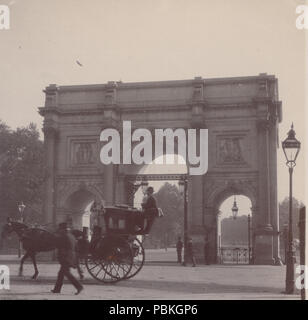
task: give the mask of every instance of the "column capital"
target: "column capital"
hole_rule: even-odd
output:
[[[269,130],[271,123],[269,117],[267,118],[269,119],[258,119],[257,122],[257,129],[260,131],[265,131]]]
[[[47,138],[51,137],[56,138],[58,134],[58,130],[55,127],[51,126],[44,126],[42,130],[44,134],[45,138]]]

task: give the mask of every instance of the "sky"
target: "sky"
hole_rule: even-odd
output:
[[[280,141],[286,138],[287,131],[293,121],[298,139],[303,143],[294,174],[294,196],[303,201],[305,196],[305,164],[304,159],[306,129],[305,96],[305,31],[295,28],[296,6],[305,2],[294,0],[106,0],[0,0],[0,4],[8,4],[10,8],[11,24],[9,30],[0,30],[0,118],[13,128],[27,125],[31,122],[37,123],[38,127],[42,128],[42,118],[38,115],[37,108],[44,105],[44,95],[42,90],[51,83],[62,85],[101,83],[121,80],[125,82],[191,79],[197,76],[207,78],[257,75],[264,72],[275,75],[279,82],[279,94],[283,109],[283,120],[279,129]],[[280,201],[288,194],[288,173],[281,147],[278,151],[278,197]],[[76,64],[76,59],[82,63],[82,67]]]

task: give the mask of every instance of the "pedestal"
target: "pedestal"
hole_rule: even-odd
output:
[[[275,262],[273,248],[273,236],[272,232],[268,231],[263,231],[256,234],[255,235],[255,243],[253,255],[253,260],[254,264],[259,265],[275,265]]]

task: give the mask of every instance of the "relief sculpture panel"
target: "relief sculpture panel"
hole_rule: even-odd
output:
[[[87,167],[90,166],[95,166],[97,162],[98,154],[97,148],[96,141],[90,140],[85,141],[81,140],[75,140],[70,140],[69,166],[72,167],[78,167],[83,166]]]
[[[92,144],[88,142],[84,143],[80,143],[76,144],[75,155],[74,159],[74,163],[77,165],[89,164],[93,164],[94,162],[93,151]]]
[[[242,151],[242,138],[240,137],[219,137],[217,141],[218,159],[218,164],[223,165],[244,163],[244,161]]]

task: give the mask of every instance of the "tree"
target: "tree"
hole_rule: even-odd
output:
[[[18,128],[15,130],[10,129],[5,123],[0,120],[0,222],[4,222],[8,216],[16,218],[19,218],[18,205],[22,200],[26,205],[25,216],[28,220],[41,221],[41,214],[43,185],[45,172],[43,158],[43,143],[39,138],[39,133],[35,124],[31,123],[26,127]]]
[[[279,203],[279,228],[281,232],[288,226],[289,222],[289,197],[286,197],[283,201]],[[293,235],[294,239],[299,238],[299,230],[298,226],[299,218],[299,209],[305,205],[300,201],[293,197],[292,202],[293,226],[292,224]]]
[[[248,217],[245,215],[241,215],[243,216],[239,216],[235,219],[232,217],[230,217],[222,219],[221,224],[221,244],[226,246],[235,245],[247,245],[248,243]]]
[[[158,206],[162,209],[164,213],[164,218],[157,218],[152,228],[151,232],[146,241],[146,246],[168,246],[176,244],[177,237],[182,235],[183,231],[183,198],[181,195],[177,186],[171,184],[167,182],[159,189],[159,191],[153,195],[156,198]]]

